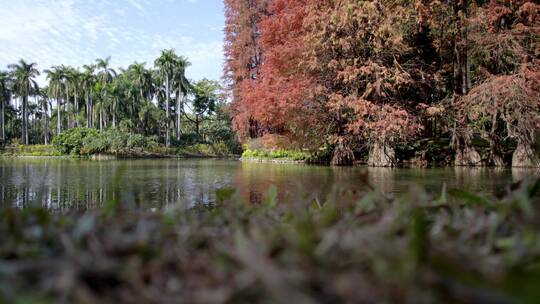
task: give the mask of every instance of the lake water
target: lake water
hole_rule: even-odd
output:
[[[249,163],[230,160],[198,160],[174,159],[98,161],[67,159],[0,158],[0,207],[16,206],[21,207],[35,204],[58,210],[73,208],[100,208],[100,203],[114,199],[131,208],[151,208],[174,207],[187,208],[197,203],[207,203],[215,201],[215,190],[222,188],[235,188],[244,199],[253,202],[260,202],[273,184],[277,186],[280,202],[289,203],[300,200],[308,201],[316,198],[322,201],[329,197],[353,197],[361,194],[372,186],[381,192],[397,195],[406,193],[416,185],[421,186],[434,196],[439,196],[444,184],[448,189],[458,187],[480,192],[489,196],[504,192],[511,183],[533,173],[527,170],[446,168],[436,169],[397,169],[354,167],[339,168],[335,167],[282,164]]]

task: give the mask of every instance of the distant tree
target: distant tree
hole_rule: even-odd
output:
[[[191,89],[191,85],[189,81],[186,77],[186,68],[191,64],[186,57],[178,56],[174,72],[174,84],[176,88],[176,136],[177,141],[180,141],[181,133],[181,119],[184,112],[184,106],[185,98]]]
[[[203,79],[195,83],[192,88],[193,93],[194,97],[192,103],[192,117],[189,115],[185,115],[191,122],[195,124],[195,128],[197,135],[201,135],[200,131],[200,127],[201,123],[208,119],[210,115],[214,113],[216,109],[216,104],[218,101],[219,92],[222,88],[220,84],[216,81],[212,81],[207,79]]]
[[[96,78],[94,74],[96,66],[94,65],[83,65],[84,71],[82,74],[81,86],[86,102],[85,110],[86,112],[86,127],[90,128],[94,126],[93,117],[93,95],[95,90]]]
[[[22,100],[22,141],[25,145],[29,145],[28,126],[28,101],[30,95],[37,91],[38,87],[37,83],[34,79],[41,74],[36,68],[37,64],[35,63],[28,63],[22,59],[17,64],[13,64],[8,66],[11,70],[14,80],[14,86],[13,84],[14,91]]]
[[[62,131],[61,108],[61,103],[62,105],[60,94],[62,87],[62,72],[59,67],[53,67],[44,71],[47,75],[47,80],[49,81],[48,92],[49,96],[51,96],[55,99],[57,106],[57,134],[60,134]]]
[[[3,145],[6,141],[6,132],[5,127],[6,121],[5,117],[6,108],[10,101],[12,93],[11,90],[11,78],[9,72],[0,71],[0,139]]]
[[[101,131],[104,127],[105,113],[105,108],[109,100],[108,101],[109,96],[107,95],[108,91],[108,86],[113,80],[117,75],[116,71],[110,67],[110,57],[103,59],[96,59],[97,76],[97,80],[99,83],[100,100],[99,105],[100,129]]]
[[[172,79],[177,62],[177,56],[173,50],[163,50],[160,56],[155,61],[155,65],[158,70],[160,78],[164,83],[165,96],[166,126],[165,138],[166,146],[169,147],[171,142],[170,131],[170,107],[171,85]]]

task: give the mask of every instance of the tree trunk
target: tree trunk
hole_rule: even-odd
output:
[[[45,105],[44,112],[44,120],[45,118],[44,125],[44,144],[47,145],[48,145],[49,140],[48,127],[48,119],[49,121],[48,115],[48,111]]]
[[[67,119],[67,127],[68,129],[71,128],[71,123],[69,109],[69,88],[67,84],[66,85],[66,101],[64,105],[66,109]]]
[[[200,138],[200,125],[199,116],[198,114],[195,116],[196,120],[195,118],[196,129],[196,133]]]
[[[58,136],[61,132],[61,104],[60,100],[57,95],[56,97],[57,105],[57,134]]]
[[[395,167],[397,164],[397,159],[395,155],[395,150],[386,143],[378,141],[376,141],[370,148],[368,159],[368,166],[377,167]]]
[[[462,1],[460,0],[458,1],[454,1],[453,8],[453,12],[456,23],[456,33],[454,34],[453,47],[454,56],[453,65],[453,84],[454,94],[461,95],[467,89],[463,87],[463,59],[462,34],[463,36],[462,27],[462,20],[460,14],[461,9],[462,11]]]
[[[103,131],[103,112],[102,107],[100,107],[99,114],[100,127],[100,131]]]
[[[115,128],[116,128],[116,104],[117,103],[113,102],[112,107],[112,127]]]
[[[86,113],[86,127],[89,128],[90,128],[91,123],[90,120],[91,120],[90,115],[90,107],[89,96],[87,93],[86,98],[86,109],[85,107]]]
[[[27,135],[28,129],[28,117],[27,113],[28,97],[23,95],[22,100],[22,116],[23,114],[22,121],[22,141],[24,145],[28,145],[28,133]]]
[[[94,128],[95,126],[95,122],[94,124],[95,118],[94,106],[93,101],[91,97],[89,97],[89,122],[90,120],[89,126],[90,128]]]
[[[333,152],[333,155],[331,161],[331,165],[338,166],[350,166],[354,164],[355,159],[353,151],[352,151],[343,138],[340,138],[336,147]]]
[[[166,147],[170,147],[170,106],[169,104],[170,94],[169,77],[167,74],[166,79],[166,142]]]
[[[460,6],[462,14],[459,14],[461,31],[458,33],[462,36],[460,38],[462,43],[461,52],[461,61],[460,66],[461,64],[462,84],[462,94],[465,95],[469,92],[469,74],[468,41],[468,31],[466,22],[467,10],[467,3],[466,5],[467,0],[461,0]]]
[[[5,145],[5,102],[3,99],[0,103],[0,138],[2,142],[2,145]]]
[[[481,166],[481,157],[477,151],[474,148],[467,144],[463,145],[463,146],[458,148],[456,152],[455,162],[455,166]]]
[[[181,133],[181,108],[183,96],[181,98],[181,91],[179,88],[178,92],[177,101],[177,109],[176,107],[177,121],[176,126],[177,130],[176,134],[177,138],[177,141],[180,141]]]
[[[528,144],[522,141],[519,141],[516,149],[513,154],[512,161],[512,167],[538,167],[540,163],[537,157],[536,157],[534,149]]]
[[[78,125],[78,112],[79,114],[78,107],[78,96],[76,87],[75,86],[74,93],[75,101],[74,99],[75,105],[75,110],[74,121],[74,125],[77,129]]]
[[[505,165],[503,158],[501,157],[499,152],[497,143],[492,139],[488,139],[489,145],[490,143],[489,161],[489,165],[496,167],[504,167]]]

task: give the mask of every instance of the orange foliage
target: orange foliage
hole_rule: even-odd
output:
[[[232,85],[234,126],[242,137],[260,137],[266,134],[280,134],[297,143],[347,143],[360,142],[392,144],[418,136],[424,125],[450,134],[462,122],[479,132],[471,120],[493,112],[521,113],[528,126],[520,126],[518,120],[503,121],[509,136],[521,136],[530,140],[536,130],[532,126],[538,124],[536,115],[525,113],[523,109],[532,108],[537,111],[538,87],[533,80],[538,77],[540,46],[537,38],[540,34],[540,5],[526,0],[491,0],[487,3],[458,0],[449,1],[435,0],[395,1],[391,0],[226,0],[226,77]],[[519,99],[510,88],[515,88],[527,96]],[[436,119],[443,123],[430,123]]]

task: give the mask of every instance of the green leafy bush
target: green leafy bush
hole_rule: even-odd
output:
[[[79,155],[85,139],[90,137],[94,137],[98,135],[98,131],[94,129],[84,128],[75,128],[67,131],[55,137],[52,142],[54,147],[59,151],[64,154]]]
[[[242,157],[245,158],[250,158],[273,159],[281,159],[297,161],[308,161],[313,157],[310,153],[302,151],[296,150],[276,150],[272,151],[258,150],[252,150],[248,149],[243,152]]]
[[[53,144],[56,149],[63,154],[80,155],[90,155],[104,153],[117,154],[139,152],[148,148],[154,148],[158,145],[156,137],[148,137],[138,134],[131,134],[114,129],[110,129],[100,132],[94,129],[79,128],[73,129],[61,134],[53,139]]]
[[[138,134],[130,134],[113,129],[110,129],[99,133],[95,136],[85,138],[83,145],[82,154],[90,155],[103,153],[118,154],[137,152],[150,148],[154,148],[159,146],[155,137],[148,137]]]

